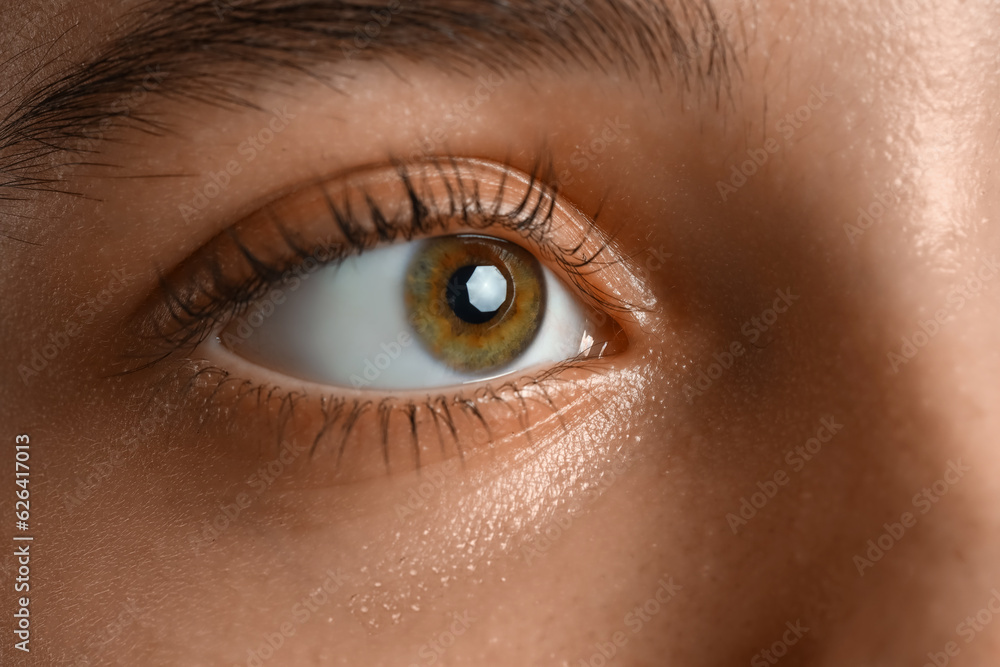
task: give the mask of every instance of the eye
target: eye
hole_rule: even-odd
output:
[[[523,246],[503,239],[475,233],[435,237],[377,248],[318,270],[252,331],[245,317],[227,326],[222,336],[233,352],[257,364],[289,375],[328,385],[390,389],[423,389],[480,381],[590,353],[601,329],[577,298]]]
[[[161,392],[174,385],[206,427],[227,432],[236,423],[264,448],[275,442],[295,442],[329,464],[309,473],[324,483],[339,484],[418,467],[492,445],[499,433],[510,446],[530,440],[532,429],[560,425],[562,407],[587,399],[608,374],[622,368],[610,359],[629,347],[624,325],[638,331],[650,297],[625,259],[596,225],[538,177],[494,162],[450,158],[364,168],[300,187],[231,225],[164,276],[125,334],[134,344],[125,355],[126,373],[154,372]]]

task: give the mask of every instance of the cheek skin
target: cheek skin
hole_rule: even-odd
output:
[[[481,453],[461,467],[440,464],[381,483],[329,489],[303,489],[295,473],[257,474],[270,485],[261,495],[246,481],[253,468],[240,470],[210,452],[184,445],[193,434],[185,429],[155,450],[143,447],[142,454],[93,489],[92,495],[70,516],[82,532],[110,537],[100,555],[63,552],[63,561],[91,574],[57,593],[63,597],[94,596],[109,585],[103,564],[128,561],[133,566],[116,575],[105,607],[82,624],[87,631],[98,633],[124,600],[135,599],[143,614],[131,631],[159,660],[169,654],[179,661],[197,655],[218,655],[232,661],[241,645],[254,646],[314,590],[335,573],[337,593],[308,624],[296,625],[298,636],[282,654],[288,660],[314,657],[334,634],[342,651],[397,661],[450,623],[450,613],[470,614],[477,622],[453,653],[473,662],[497,631],[519,632],[526,586],[537,580],[556,593],[572,580],[560,573],[569,554],[589,540],[592,511],[634,485],[633,472],[643,465],[636,446],[642,440],[627,419],[644,392],[646,374],[628,370],[603,377],[564,410],[565,428],[553,418],[533,429],[528,447]],[[213,636],[203,645],[196,639],[198,628],[230,626],[227,643]],[[141,523],[132,527],[135,513],[122,504],[122,498],[143,497]],[[594,401],[621,383],[636,388],[630,394],[616,393],[614,401]],[[583,642],[582,630],[568,621],[562,641]],[[171,582],[166,605],[156,594],[164,580]],[[51,518],[64,529],[70,514]],[[46,623],[61,622],[57,612]],[[377,636],[380,649],[368,644]],[[154,656],[140,651],[129,657]],[[615,531],[628,535],[628,525]]]

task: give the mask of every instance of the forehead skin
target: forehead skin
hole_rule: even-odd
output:
[[[435,495],[429,510],[395,534],[368,534],[408,487],[403,483],[347,494],[317,486],[283,489],[248,529],[202,559],[191,558],[184,528],[231,499],[215,487],[227,476],[222,457],[187,450],[141,462],[71,514],[60,499],[128,427],[111,402],[141,389],[101,379],[103,345],[156,282],[156,266],[172,266],[268,196],[337,169],[381,160],[420,139],[469,91],[468,81],[405,60],[387,68],[359,65],[344,97],[306,80],[254,92],[264,109],[286,108],[297,117],[262,163],[212,202],[202,219],[179,221],[176,211],[201,176],[268,116],[209,106],[164,104],[175,132],[159,137],[125,135],[100,155],[115,169],[78,167],[64,172],[83,198],[28,191],[1,205],[0,284],[3,295],[0,414],[6,440],[25,430],[40,442],[39,531],[37,634],[44,656],[78,659],[83,644],[115,664],[230,664],[243,660],[339,555],[350,589],[373,601],[419,609],[400,623],[367,627],[359,605],[332,603],[285,647],[287,664],[409,664],[463,612],[477,618],[442,662],[463,664],[580,664],[622,631],[629,642],[621,664],[719,665],[750,661],[800,623],[809,629],[781,660],[786,665],[919,664],[953,643],[967,665],[993,665],[1000,654],[1000,625],[972,621],[1000,584],[1000,410],[1000,281],[986,276],[1000,251],[998,44],[999,13],[994,2],[717,2],[741,69],[724,100],[614,71],[534,69],[514,77],[447,140],[450,153],[491,158],[527,170],[541,139],[565,169],[609,119],[629,127],[567,185],[565,195],[581,208],[621,225],[615,237],[626,257],[667,248],[668,266],[645,275],[657,304],[627,356],[637,382],[620,390],[620,425],[593,427],[586,455],[549,462],[554,468],[600,470],[597,453],[626,450],[635,466],[530,567],[508,553],[523,531],[544,530],[553,514],[529,491],[540,483],[570,493],[544,465],[514,469],[491,485],[472,475]],[[27,1],[0,8],[5,43],[0,85],[10,105],[31,86],[92,55],[128,5]],[[98,293],[118,267],[137,281],[97,322],[71,361],[27,391],[18,380],[18,366],[86,294]],[[683,585],[676,598],[636,626],[630,610],[655,596],[661,576]],[[773,496],[736,530],[730,519],[756,492]],[[396,559],[413,558],[418,584],[400,586]],[[446,586],[434,560],[464,574]],[[818,455],[800,451],[814,437],[830,440]],[[506,515],[521,527],[481,528]],[[915,523],[887,542],[908,511]],[[748,350],[742,359],[726,359],[735,341]],[[789,309],[764,326],[784,295]],[[83,637],[112,636],[97,647]],[[466,546],[475,525],[478,548]]]

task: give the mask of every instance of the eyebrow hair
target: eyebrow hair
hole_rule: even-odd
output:
[[[20,199],[10,190],[51,190],[59,180],[54,167],[89,164],[109,130],[127,127],[156,135],[170,131],[164,120],[148,112],[147,93],[169,99],[228,106],[257,108],[246,97],[260,82],[260,74],[286,71],[331,82],[319,72],[344,61],[388,61],[393,56],[464,74],[483,66],[502,71],[528,71],[532,68],[589,67],[608,74],[617,69],[633,80],[646,72],[660,88],[669,74],[683,91],[710,91],[718,107],[740,66],[710,0],[302,0],[147,0],[120,20],[129,26],[89,61],[28,93],[5,112],[0,123],[0,199]]]

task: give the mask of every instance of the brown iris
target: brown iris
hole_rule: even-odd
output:
[[[406,303],[409,320],[422,344],[437,358],[456,370],[467,372],[479,372],[501,367],[516,359],[534,339],[543,318],[545,301],[545,281],[541,266],[532,254],[517,244],[493,237],[469,234],[433,238],[423,243],[408,267],[406,282]]]

